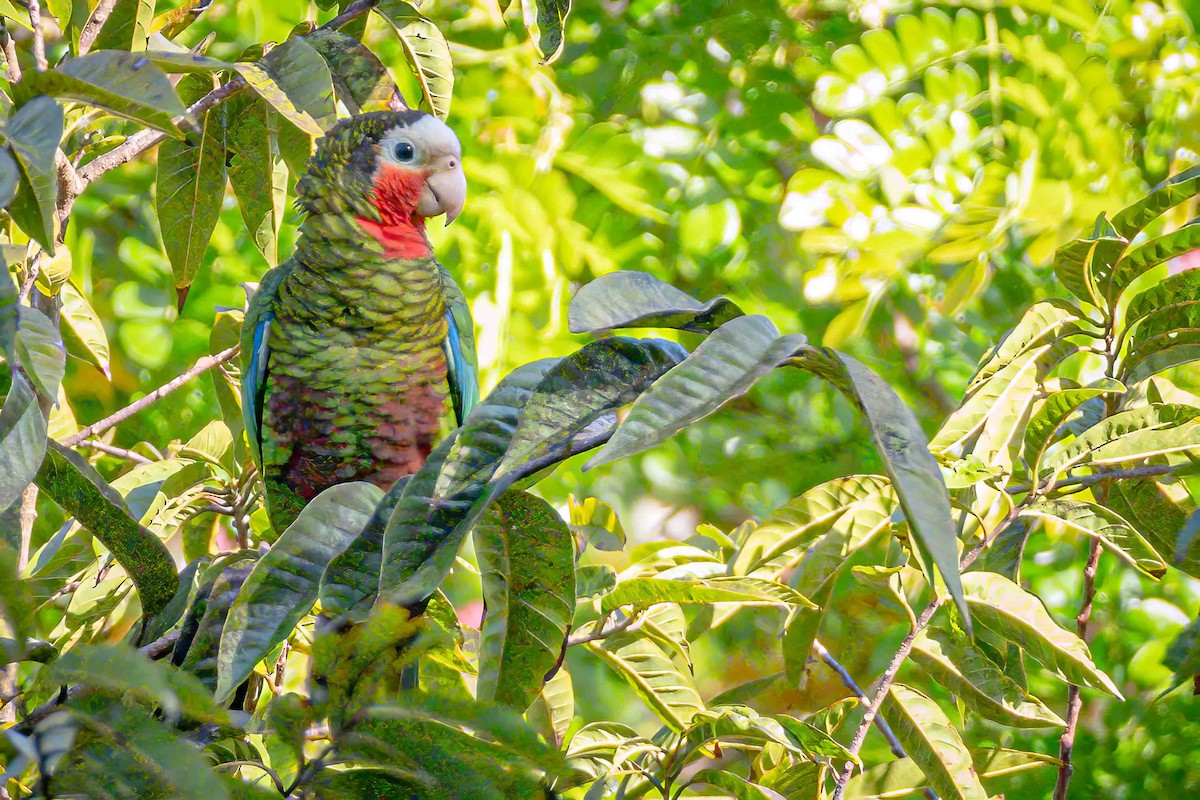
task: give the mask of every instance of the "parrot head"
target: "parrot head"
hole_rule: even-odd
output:
[[[421,257],[430,253],[424,227],[427,218],[445,215],[447,225],[459,215],[466,198],[466,181],[462,167],[461,146],[454,132],[441,120],[420,110],[374,112],[339,121],[318,141],[306,173],[297,186],[298,204],[310,214],[350,214],[369,235],[384,247],[385,254],[403,258]]]

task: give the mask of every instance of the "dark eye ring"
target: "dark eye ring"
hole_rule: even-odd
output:
[[[414,159],[416,152],[414,146],[408,142],[401,142],[395,145],[394,152],[395,158],[401,162],[410,162]]]

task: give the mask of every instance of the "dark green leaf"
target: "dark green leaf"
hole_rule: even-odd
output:
[[[37,485],[65,511],[72,516],[107,548],[130,577],[138,591],[146,617],[153,617],[168,604],[178,588],[178,577],[171,556],[158,537],[131,518],[119,497],[114,499],[111,488],[76,454],[52,442],[36,478]]]
[[[1159,553],[1171,553],[1176,549],[1178,535],[1188,518],[1188,514],[1153,479],[1113,481],[1109,487],[1108,506],[1135,527]],[[1194,577],[1200,577],[1200,553],[1190,551],[1182,554],[1176,553],[1173,566]]]
[[[704,304],[648,273],[637,271],[617,271],[599,277],[580,288],[571,300],[569,311],[570,330],[575,333],[592,332],[624,328],[674,328],[701,333],[708,333],[744,313],[731,301],[721,296]]]
[[[1113,303],[1129,285],[1144,273],[1157,266],[1200,247],[1200,219],[1196,219],[1176,230],[1153,239],[1126,253],[1114,268],[1106,290],[1109,300]]]
[[[226,109],[229,180],[237,197],[242,216],[251,239],[272,267],[278,264],[277,236],[284,216],[287,186],[287,169],[279,152],[278,141],[278,114],[260,97],[244,92],[227,101]]]
[[[94,43],[94,50],[140,51],[145,49],[154,14],[155,0],[117,0],[111,7],[111,11]]]
[[[430,111],[443,120],[448,117],[454,84],[454,70],[449,48],[443,35],[436,25],[424,17],[410,4],[401,0],[382,0],[374,9],[393,27],[400,40],[409,63],[421,87],[423,98]]]
[[[44,458],[47,439],[47,422],[43,416],[34,391],[22,375],[13,373],[10,387],[0,412],[0,513],[9,508],[19,501],[28,485],[32,482]],[[14,531],[5,531],[3,539],[7,539]],[[17,537],[13,535],[13,546],[17,545]]]
[[[342,616],[366,601],[373,602],[378,590],[382,559],[382,541],[387,522],[411,477],[405,476],[396,481],[377,504],[370,518],[357,536],[341,554],[330,560],[321,577],[319,595],[323,614],[333,617]]]
[[[20,180],[20,169],[11,152],[6,146],[0,149],[0,207],[7,208],[15,196]]]
[[[1159,696],[1162,697],[1183,683],[1193,680],[1195,675],[1200,674],[1200,618],[1187,626],[1172,642],[1163,661],[1164,665],[1173,670],[1174,674],[1171,681],[1171,686]]]
[[[1076,297],[1099,308],[1105,308],[1105,303],[1099,292],[1099,287],[1104,284],[1127,245],[1127,241],[1119,238],[1100,238],[1096,239],[1076,239],[1060,248],[1055,255],[1055,276]]]
[[[63,131],[63,111],[51,97],[37,96],[15,111],[4,129],[4,134],[20,168],[19,189],[8,210],[21,229],[50,253],[55,253],[54,241],[57,187],[54,159]]]
[[[16,338],[16,355],[24,372],[44,398],[57,400],[60,386],[65,371],[65,353],[58,330],[44,314],[33,308],[19,307],[19,326]]]
[[[1022,513],[1024,517],[1052,519],[1078,533],[1097,538],[1109,549],[1128,563],[1152,578],[1159,579],[1165,574],[1167,565],[1158,552],[1139,532],[1116,512],[1098,504],[1067,499],[1039,502]]]
[[[807,341],[802,335],[781,336],[767,317],[752,315],[738,317],[719,327],[697,347],[696,351],[664,375],[636,399],[629,413],[605,447],[588,462],[589,468],[641,451],[664,441],[689,425],[715,412],[725,403],[747,392],[758,379],[792,357]]]
[[[216,695],[221,700],[226,699],[275,645],[287,637],[317,599],[321,575],[330,560],[342,553],[366,525],[384,493],[370,483],[353,482],[330,487],[308,503],[266,554],[258,560],[230,608],[222,631],[217,666],[218,677]]]
[[[364,113],[390,109],[398,88],[387,69],[375,54],[354,37],[333,30],[319,29],[305,37],[305,41],[318,51],[328,64],[338,96],[346,105],[352,114]]]
[[[1112,224],[1119,234],[1129,239],[1166,211],[1173,207],[1190,199],[1200,192],[1200,166],[1195,166],[1169,178],[1157,186],[1146,196],[1136,203],[1122,210],[1113,217]]]
[[[603,595],[615,588],[616,584],[616,573],[614,568],[608,565],[584,565],[576,568],[576,592],[578,598],[588,598]]]
[[[166,75],[148,58],[133,53],[104,50],[79,57],[66,59],[52,70],[37,74],[34,79],[36,90],[51,96],[81,102],[142,123],[162,131],[177,139],[184,139],[183,133],[173,124],[173,118],[185,114],[185,109]]]
[[[187,643],[182,636],[176,647],[173,662],[194,674],[206,687],[215,692],[218,678],[218,655],[222,631],[230,608],[253,567],[250,558],[253,554],[238,553],[227,559],[216,562],[209,569],[216,572],[215,577],[203,576],[196,597],[196,603],[185,619],[182,631],[191,635]]]
[[[523,712],[538,695],[547,676],[558,666],[565,653],[565,640],[573,618],[575,603],[574,547],[570,532],[556,512],[544,500],[523,492],[508,492],[500,497],[474,531],[473,538],[479,563],[486,611],[480,628],[478,699],[485,702],[498,702]]]
[[[543,64],[555,61],[561,53],[564,45],[564,26],[571,9],[571,0],[525,0],[522,4],[523,18],[531,39],[542,59]]]
[[[320,136],[337,120],[333,89],[333,80],[328,67],[318,52],[301,38],[293,37],[273,49],[256,64],[239,63],[234,66],[251,87],[283,117],[309,135]]]
[[[225,152],[225,108],[218,106],[199,116],[198,143],[167,141],[159,147],[156,189],[157,212],[165,250],[171,263],[176,289],[188,289],[198,272],[220,213],[226,181]],[[191,103],[213,88],[212,77],[190,73],[181,79],[178,86],[181,97]]]
[[[71,354],[82,358],[98,367],[106,377],[110,377],[110,348],[107,334],[101,320],[87,299],[71,282],[63,284],[59,295],[61,299],[61,321],[65,325],[64,334],[68,350]]]

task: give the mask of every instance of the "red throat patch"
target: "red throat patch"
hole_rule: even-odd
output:
[[[383,165],[380,169],[374,185],[372,200],[380,215],[381,223],[361,217],[357,219],[360,226],[383,246],[385,256],[390,258],[411,259],[426,257],[432,253],[425,231],[425,219],[416,212],[425,179],[419,172]]]

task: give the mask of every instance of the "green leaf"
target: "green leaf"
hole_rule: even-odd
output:
[[[185,135],[173,124],[173,118],[184,115],[185,109],[166,75],[146,57],[134,53],[102,50],[79,57],[66,59],[50,71],[36,74],[34,81],[35,90],[53,97],[78,101],[161,130],[169,136],[182,140]]]
[[[13,282],[12,277],[7,268],[0,271],[0,353],[7,359],[11,361],[15,359],[15,350],[16,338],[19,326],[19,313],[20,304],[17,286]]]
[[[251,87],[284,118],[309,135],[320,136],[337,120],[332,77],[325,61],[315,49],[301,38],[293,37],[274,48],[255,64],[239,62],[234,66]]]
[[[697,771],[692,777],[688,785],[705,784],[725,790],[730,793],[728,796],[742,800],[771,800],[779,795],[773,792],[769,793],[760,786],[730,772],[710,768]]]
[[[1160,699],[1183,683],[1193,680],[1196,675],[1200,673],[1200,618],[1188,625],[1171,643],[1162,663],[1173,671],[1170,687],[1159,695]]]
[[[391,109],[394,96],[398,91],[395,83],[387,69],[377,56],[357,39],[341,32],[325,29],[319,29],[305,37],[305,41],[320,53],[328,64],[338,97],[353,114]]]
[[[363,529],[384,493],[370,483],[352,482],[333,486],[322,492],[306,505],[265,555],[258,559],[229,610],[221,636],[217,665],[217,698],[225,701],[274,646],[287,637],[317,599],[321,575],[330,560],[342,553]]]
[[[229,611],[253,566],[251,560],[256,554],[244,551],[214,562],[201,579],[194,603],[184,620],[180,640],[176,647],[172,662],[195,675],[207,688],[215,692],[218,679],[218,657],[222,631]]]
[[[277,237],[285,212],[287,185],[287,167],[279,153],[278,140],[278,114],[260,97],[244,92],[226,101],[226,112],[229,178],[250,238],[272,267],[278,264]]]
[[[46,668],[45,679],[49,684],[79,683],[125,697],[131,697],[156,705],[168,721],[174,722],[183,716],[203,722],[228,724],[228,717],[225,711],[217,706],[208,692],[192,675],[182,672],[163,662],[153,661],[130,647],[118,644],[99,644],[73,646]]]
[[[993,573],[971,572],[962,576],[971,610],[982,625],[1021,647],[1028,654],[1049,668],[1056,671],[1069,682],[1103,690],[1119,699],[1123,699],[1113,681],[1095,666],[1086,644],[1074,634],[1060,627],[1045,608],[1040,599],[1006,578]]]
[[[935,683],[963,700],[968,707],[986,719],[1017,728],[1063,727],[1066,723],[1039,700],[1028,693],[1010,678],[977,647],[971,642],[942,630],[925,630],[918,635],[912,653],[913,659],[928,673]]]
[[[20,326],[16,338],[16,355],[25,373],[44,398],[57,399],[65,368],[65,353],[58,330],[44,314],[34,308],[20,307],[18,313]]]
[[[1144,320],[1155,333],[1170,331],[1182,326],[1157,321],[1152,318],[1188,310],[1200,300],[1200,276],[1193,270],[1187,270],[1169,276],[1146,289],[1131,299],[1125,311],[1125,326],[1128,330]]]
[[[405,476],[396,481],[377,504],[370,518],[361,531],[342,553],[330,560],[321,577],[319,595],[323,614],[335,618],[347,613],[369,600],[373,602],[378,590],[382,556],[382,541],[385,527],[411,476]]]
[[[930,785],[940,798],[966,800],[986,800],[987,796],[974,769],[969,752],[955,728],[936,703],[916,690],[901,684],[893,684],[889,689],[882,711],[905,750],[929,780]]]
[[[623,679],[659,719],[673,730],[681,732],[691,723],[694,716],[705,707],[690,676],[680,671],[671,659],[659,645],[644,636],[620,634],[584,645]]]
[[[522,3],[522,13],[525,26],[544,64],[557,60],[564,46],[564,26],[571,9],[571,0],[528,0]]]
[[[480,631],[477,698],[484,702],[498,702],[524,712],[539,694],[548,675],[561,664],[575,608],[574,545],[565,523],[546,501],[524,492],[509,492],[501,496],[476,527],[473,536],[482,582],[485,612]]]
[[[225,150],[225,108],[218,106],[199,116],[198,143],[167,141],[159,147],[156,189],[156,207],[165,250],[171,264],[176,288],[185,291],[197,276],[219,216],[226,183]],[[188,73],[178,84],[180,95],[190,103],[213,89],[212,77]]]
[[[599,277],[580,288],[571,300],[568,314],[570,330],[574,333],[595,332],[624,328],[672,328],[701,333],[711,332],[743,313],[737,305],[721,296],[704,304],[648,273],[637,271],[616,271]]]
[[[608,443],[588,464],[588,469],[641,451],[664,441],[689,425],[715,412],[725,403],[747,392],[758,379],[792,357],[807,341],[802,335],[781,336],[767,317],[752,315],[738,317],[717,328],[692,354],[660,378],[636,399],[628,414]]]
[[[1132,282],[1151,269],[1172,259],[1185,254],[1200,247],[1200,219],[1195,219],[1178,229],[1148,241],[1135,249],[1126,252],[1114,268],[1106,289],[1106,293],[1111,303],[1115,301]]]
[[[797,364],[829,381],[852,400],[867,420],[874,443],[881,456],[895,492],[904,511],[922,568],[932,588],[936,586],[935,568],[958,607],[969,631],[971,623],[959,575],[956,529],[951,514],[949,495],[936,460],[930,452],[928,442],[914,414],[880,377],[849,356],[823,348],[808,348]]]
[[[1098,289],[1104,283],[1123,253],[1128,242],[1120,238],[1104,237],[1100,238],[1076,239],[1061,247],[1056,253],[1054,262],[1056,278],[1076,297],[1099,308],[1104,308],[1106,304]]]
[[[52,255],[55,251],[54,240],[57,190],[57,184],[54,160],[63,132],[63,111],[51,97],[36,96],[15,111],[4,128],[4,135],[20,167],[20,177],[17,194],[8,208],[10,215],[22,230]]]
[[[1151,544],[1131,525],[1116,512],[1094,503],[1064,499],[1040,502],[1022,512],[1022,517],[1052,519],[1076,532],[1098,539],[1109,549],[1128,563],[1152,578],[1159,579],[1166,573],[1167,565]]]
[[[0,412],[0,513],[19,502],[28,485],[33,481],[44,458],[47,439],[47,424],[39,406],[34,390],[20,373],[15,373]],[[6,531],[0,542],[9,538],[10,532]],[[13,536],[13,546],[17,544],[17,537]]]
[[[154,14],[155,0],[116,0],[93,45],[95,50],[140,51],[145,50]]]
[[[1021,319],[988,354],[983,357],[978,368],[967,389],[967,397],[975,394],[984,383],[1029,350],[1046,344],[1079,331],[1084,317],[1079,309],[1063,300],[1052,299],[1033,304],[1023,315]]]
[[[68,350],[73,356],[82,353],[81,357],[101,370],[105,376],[111,378],[110,365],[110,346],[103,323],[87,299],[71,282],[63,284],[60,292],[61,302],[61,319],[65,326],[64,337],[67,341]]]
[[[1112,224],[1118,233],[1126,238],[1130,239],[1155,219],[1171,208],[1190,199],[1200,192],[1200,166],[1195,166],[1171,177],[1158,185],[1147,195],[1136,203],[1122,210],[1113,217]]]
[[[848,782],[845,797],[849,800],[878,800],[901,797],[916,793],[928,783],[920,769],[910,758],[903,758],[868,768]],[[1049,766],[1058,766],[1058,760],[1051,756],[1002,748],[971,748],[970,752],[977,773],[981,779],[994,779]]]
[[[737,603],[743,605],[784,605],[817,608],[812,602],[785,585],[764,579],[747,577],[717,577],[701,580],[678,580],[650,577],[623,579],[612,592],[602,596],[601,613],[610,613],[623,606],[647,607],[660,603],[697,604],[724,603]]]
[[[6,146],[0,149],[0,207],[7,208],[15,197],[21,177],[20,168],[12,153]]]
[[[527,712],[527,718],[539,727],[546,740],[561,748],[566,738],[575,714],[575,700],[573,683],[569,672],[564,668],[559,668],[544,685],[539,695]]]
[[[1093,387],[1063,390],[1051,393],[1042,403],[1036,406],[1025,427],[1023,453],[1031,475],[1039,475],[1041,460],[1047,448],[1055,439],[1055,435],[1077,408],[1089,399],[1111,393],[1123,393],[1126,386],[1112,379],[1105,379],[1097,386]]]
[[[122,501],[94,470],[74,453],[51,441],[36,478],[37,485],[66,512],[71,515],[109,550],[131,579],[138,592],[145,617],[154,617],[169,603],[178,588],[178,578],[172,558],[160,539],[129,516]]]
[[[383,0],[373,8],[392,26],[400,40],[407,59],[421,87],[423,98],[429,110],[443,120],[448,117],[454,84],[454,70],[449,48],[443,35],[436,25],[424,17],[410,4],[401,0]]]
[[[857,764],[862,764],[857,757],[826,733],[807,723],[785,714],[779,714],[774,717],[785,730],[795,746],[811,757],[821,757],[841,761],[851,761]]]
[[[1080,434],[1074,441],[1042,459],[1043,479],[1080,464],[1108,465],[1137,461],[1154,456],[1192,449],[1200,445],[1200,408],[1168,404],[1152,404],[1113,414]]]

